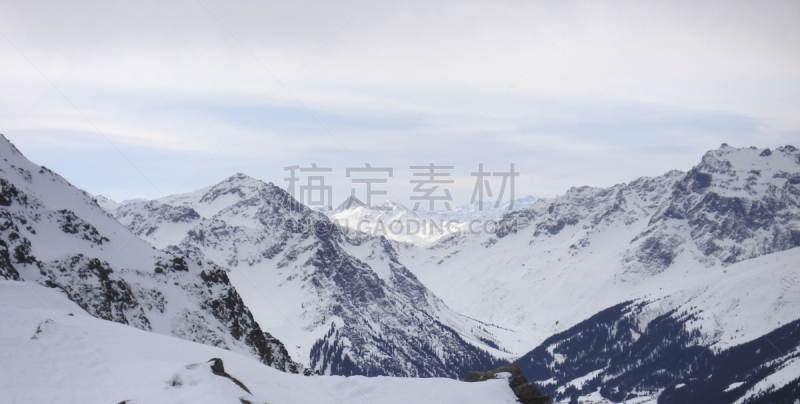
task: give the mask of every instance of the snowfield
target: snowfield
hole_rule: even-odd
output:
[[[133,234],[100,207],[90,195],[76,188],[58,174],[30,162],[9,142],[0,135],[0,275],[0,279],[21,280],[64,290],[81,307],[94,316],[153,332],[228,349],[251,356],[279,369],[294,372],[303,372],[302,366],[292,361],[282,344],[259,326],[226,275],[227,271],[198,252],[180,255],[158,250]]]
[[[790,145],[773,150],[724,146],[708,152],[697,166],[687,173],[672,171],[656,178],[645,177],[609,188],[575,187],[562,196],[537,200],[531,207],[505,214],[504,220],[517,223],[514,231],[503,234],[459,234],[425,247],[396,243],[399,259],[429,289],[455,311],[498,327],[495,334],[502,347],[521,355],[554,334],[567,329],[603,309],[628,300],[678,296],[686,302],[707,286],[735,277],[726,270],[740,262],[762,283],[770,279],[764,302],[753,306],[716,305],[707,311],[721,318],[730,315],[763,317],[743,327],[731,318],[731,327],[715,327],[728,341],[753,339],[799,316],[800,305],[791,297],[800,281],[796,264],[786,269],[765,264],[780,259],[771,255],[800,246],[800,151]],[[724,302],[748,300],[747,280],[725,294],[715,295]],[[745,262],[758,258],[749,268]],[[666,304],[662,312],[672,308]]]
[[[455,404],[516,403],[516,398],[505,380],[491,380],[479,383],[465,383],[450,379],[434,378],[421,379],[380,377],[304,376],[282,372],[230,351],[143,331],[127,326],[94,318],[56,290],[29,283],[0,280],[0,371],[0,389],[4,403],[192,403],[237,404],[248,403],[317,404],[321,403],[366,404],[451,403]],[[225,372],[240,381],[250,392],[245,391],[230,379],[213,374],[208,360],[222,358]]]

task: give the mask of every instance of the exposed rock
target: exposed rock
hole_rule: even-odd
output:
[[[249,394],[252,394],[248,388],[240,381],[234,377],[225,372],[223,363],[222,359],[218,358],[213,358],[207,362],[213,362],[211,366],[212,373],[216,375],[228,378]]]
[[[488,372],[482,372],[472,371],[468,372],[464,379],[465,382],[480,382],[492,379],[508,378],[509,386],[513,391],[521,404],[549,404],[550,400],[548,396],[543,396],[537,388],[529,383],[518,366],[512,362],[508,364]]]
[[[305,368],[292,360],[282,343],[260,328],[221,268],[197,250],[176,254],[157,250],[129,233],[120,223],[100,208],[93,197],[74,187],[62,177],[25,159],[13,145],[0,135],[0,279],[34,282],[63,291],[67,297],[94,317],[132,326],[144,330],[231,350],[256,359],[265,364],[286,372],[299,373]],[[200,217],[197,213],[187,209],[162,209],[172,222],[190,222]]]
[[[132,231],[157,246],[171,244],[166,248],[177,256],[185,256],[188,264],[205,255],[234,272],[261,269],[271,277],[255,285],[260,289],[304,290],[303,296],[295,302],[282,302],[302,309],[302,316],[289,320],[307,335],[312,346],[302,345],[294,354],[307,361],[310,369],[303,374],[368,375],[459,378],[470,369],[490,369],[502,364],[486,350],[498,346],[496,337],[476,323],[451,311],[427,289],[399,260],[394,244],[381,237],[374,237],[338,226],[324,215],[301,204],[283,189],[241,174],[237,174],[206,190],[121,207],[113,214]],[[236,332],[246,316],[226,314],[243,312],[247,305],[259,308],[258,300],[239,301],[226,295],[227,289],[213,286],[218,283],[228,284],[227,270],[213,271],[203,269],[200,274],[202,280],[217,291],[206,308],[230,328],[234,336],[241,335],[256,346],[271,346],[272,336]],[[272,348],[276,355],[285,353],[284,346]],[[484,342],[486,348],[477,347],[468,340]],[[159,274],[173,272],[161,264]],[[464,339],[460,332],[468,333]]]

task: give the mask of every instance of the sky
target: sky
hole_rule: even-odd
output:
[[[333,187],[333,205],[346,198],[354,187],[363,200],[364,184],[353,184],[345,169],[366,165],[393,169],[385,197],[410,206],[417,165],[451,166],[448,188],[456,205],[469,203],[479,162],[490,172],[516,171],[515,196],[554,197],[577,185],[606,186],[696,165],[704,153],[725,143],[738,147],[800,144],[800,1],[729,2],[592,0],[567,2],[509,1],[216,1],[0,1],[0,131],[34,162],[51,168],[82,189],[115,199],[156,198],[212,185],[239,171],[286,188],[289,165],[331,167],[324,180]],[[501,177],[490,177],[496,195]]]

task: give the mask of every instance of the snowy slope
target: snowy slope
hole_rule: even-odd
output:
[[[397,244],[400,260],[430,289],[458,312],[514,331],[498,336],[504,347],[521,354],[553,334],[588,317],[600,309],[642,295],[642,286],[623,277],[622,258],[632,239],[646,229],[649,217],[656,212],[669,194],[669,189],[682,174],[672,171],[661,178],[647,178],[605,189],[587,187],[573,188],[566,195],[553,199],[539,199],[532,207],[508,214],[506,220],[515,223],[516,233],[496,235],[462,233],[425,248]]]
[[[31,163],[5,138],[0,138],[0,278],[34,282],[64,291],[75,302],[94,316],[146,330],[232,350],[252,357],[283,370],[296,372],[303,369],[291,360],[281,343],[260,328],[228,279],[225,271],[199,253],[177,255],[157,250],[134,235],[98,206],[91,196],[69,184],[66,180],[49,170]]]
[[[761,391],[776,390],[789,383],[800,384],[800,376],[793,364],[800,356],[800,283],[790,281],[797,277],[800,249],[791,249],[707,271],[701,279],[685,284],[677,292],[647,296],[603,310],[579,324],[549,338],[537,348],[516,361],[524,373],[558,401],[598,394],[614,402],[640,400],[645,397],[655,398],[666,391],[660,402],[678,403],[695,402],[729,403],[750,398]]]
[[[497,363],[493,356],[508,355],[497,349],[492,327],[453,312],[423,286],[397,258],[394,248],[384,237],[372,237],[335,226],[325,215],[297,203],[282,189],[238,173],[214,186],[186,194],[122,206],[114,212],[121,222],[152,244],[178,253],[201,254],[232,270],[229,276],[257,320],[286,344],[293,357],[307,359],[309,366],[325,374],[345,374],[462,377],[469,369],[492,369]]]
[[[531,196],[516,199],[513,205],[507,202],[495,208],[492,204],[484,203],[482,208],[478,202],[468,205],[457,207],[452,211],[437,211],[433,212],[422,210],[414,211],[396,202],[388,201],[379,206],[368,207],[356,198],[351,196],[346,199],[339,207],[327,213],[328,217],[339,225],[375,236],[383,236],[390,240],[413,244],[420,246],[427,246],[445,237],[461,231],[465,231],[470,221],[475,220],[499,220],[506,213],[526,208],[532,205],[536,199]]]
[[[105,211],[110,212],[116,209],[122,205],[122,204],[102,195],[96,195],[95,200],[100,207]]]
[[[164,249],[171,245],[178,245],[190,230],[202,220],[201,216],[191,208],[183,206],[175,207],[155,201],[145,201],[113,207],[108,211],[115,215],[118,221],[134,232],[138,237],[145,238],[156,248]],[[162,226],[162,221],[168,221],[171,226]]]
[[[476,328],[459,321],[447,322],[468,341],[488,339],[513,354],[521,355],[551,336],[572,327],[601,310],[629,300],[675,296],[672,300],[658,300],[661,314],[691,298],[680,293],[710,283],[706,276],[723,274],[729,265],[800,246],[798,188],[800,175],[799,152],[791,145],[772,150],[752,148],[736,149],[725,145],[706,154],[698,166],[687,173],[672,171],[656,178],[644,178],[607,188],[578,187],[557,198],[536,200],[532,206],[504,214],[505,227],[497,234],[458,234],[442,238],[430,245],[417,245],[350,233],[334,237],[339,250],[365,264],[384,282],[393,280],[396,267],[408,271],[435,295],[441,298],[453,317],[460,313],[484,323]],[[156,202],[179,209],[193,209],[201,219],[191,219],[203,232],[190,231],[189,243],[221,263],[242,269],[233,280],[248,302],[259,302],[258,295],[275,296],[278,303],[252,303],[261,307],[284,304],[279,311],[288,313],[293,325],[274,316],[259,321],[277,323],[281,338],[299,342],[294,355],[304,355],[312,338],[302,337],[309,325],[319,327],[310,334],[317,336],[324,322],[309,321],[311,314],[328,311],[313,303],[329,290],[337,290],[320,301],[329,301],[346,289],[325,288],[293,305],[285,305],[285,299],[308,293],[305,284],[296,279],[289,262],[308,260],[311,238],[297,238],[274,243],[275,234],[249,228],[259,214],[239,208],[235,213],[220,213],[246,199],[240,188],[220,185],[184,195],[169,197]],[[152,232],[148,240],[155,244],[180,239],[185,224],[172,218],[185,218],[185,211],[156,215],[141,213],[164,208],[140,205],[117,209],[119,218],[139,234]],[[333,219],[387,221],[422,215],[390,203],[385,210],[368,210],[353,203],[328,213]],[[732,343],[769,332],[785,320],[775,307],[760,307],[759,315],[771,319],[736,335]],[[777,288],[765,301],[778,306],[787,288]],[[339,258],[324,265],[341,263],[343,255],[326,249],[327,256]],[[736,334],[737,326],[725,325],[721,332]],[[273,217],[268,228],[280,227],[280,219]],[[488,331],[488,335],[474,335],[474,329]],[[354,315],[364,317],[363,311],[349,309]],[[710,311],[725,316],[720,306]],[[282,281],[274,282],[276,269]],[[263,262],[280,261],[274,267]],[[166,225],[151,226],[149,220]],[[220,187],[213,198],[208,193]]]
[[[515,331],[498,335],[502,346],[521,354],[553,334],[563,331],[603,309],[619,303],[644,297],[675,294],[690,286],[706,284],[705,275],[724,271],[731,264],[800,246],[800,152],[790,145],[773,150],[751,148],[737,149],[724,145],[719,149],[708,152],[699,164],[688,173],[673,171],[656,178],[644,178],[607,188],[578,187],[570,189],[565,195],[550,199],[539,199],[532,207],[504,215],[507,230],[493,235],[462,234],[443,239],[425,249],[397,243],[398,259],[450,307],[462,314]],[[777,323],[771,322],[751,331],[758,336],[770,331]],[[787,293],[776,287],[770,303]],[[776,310],[768,306],[762,316],[771,317]]]
[[[234,352],[139,330],[92,317],[58,291],[31,283],[0,281],[0,360],[0,387],[3,402],[12,403],[250,403],[316,404],[321,403],[363,404],[447,403],[515,403],[516,398],[505,380],[491,380],[480,383],[466,383],[448,379],[430,379],[303,376],[281,372]],[[222,358],[224,372],[241,383],[244,389],[230,378],[213,373],[209,359]]]

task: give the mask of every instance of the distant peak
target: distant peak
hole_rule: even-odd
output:
[[[134,199],[129,199],[121,201],[120,203],[123,205],[131,204],[141,202],[145,202],[149,200],[145,198],[132,198]]]
[[[235,185],[254,184],[262,183],[262,181],[258,179],[241,172],[236,173],[218,183],[217,186],[221,186],[226,187],[231,185]]]
[[[229,176],[229,180],[256,180],[253,178],[246,174],[241,172],[238,172],[230,177]]]
[[[9,147],[12,155],[20,154],[21,155],[22,154],[10,140],[5,137],[5,135],[1,134],[0,135],[0,145],[3,145]]]
[[[334,210],[338,211],[342,211],[361,206],[365,206],[365,204],[361,201],[354,195],[350,195]]]
[[[105,196],[101,194],[98,194],[94,197],[99,200],[104,200],[112,202],[117,202],[111,198]]]
[[[401,204],[391,200],[387,200],[381,205],[385,207],[391,208],[394,210],[408,210],[405,206]]]

